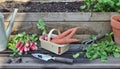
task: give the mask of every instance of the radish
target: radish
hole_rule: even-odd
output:
[[[37,50],[37,45],[36,47],[37,43],[35,42],[31,42],[30,50]]]
[[[40,37],[44,40],[47,40],[49,38],[45,35]]]
[[[21,45],[17,48],[18,50],[19,52],[22,46],[23,48],[23,46],[22,42]]]
[[[25,46],[30,46],[30,42],[31,41],[27,40]]]
[[[16,48],[19,48],[20,47],[22,43],[20,41],[16,43]]]
[[[36,45],[32,45],[34,46],[30,46],[30,50],[37,50],[38,49]]]
[[[29,51],[30,50],[29,47],[31,42],[28,40],[27,39],[24,49],[24,51]]]
[[[21,52],[19,53],[24,53],[24,46],[22,46],[19,51]]]

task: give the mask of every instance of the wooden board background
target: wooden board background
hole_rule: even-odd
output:
[[[102,34],[108,33],[112,31],[110,23],[110,19],[112,15],[116,14],[118,13],[108,12],[110,13],[106,12],[106,13],[101,12],[89,13],[85,12],[87,13],[81,12],[55,12],[57,13],[49,12],[40,12],[42,13],[38,12],[40,13],[17,13],[17,14],[14,24],[12,31],[12,34],[10,35],[14,35],[18,33],[25,32],[29,33],[30,34],[36,33],[40,35],[42,31],[37,28],[37,24],[39,19],[43,19],[45,22],[47,27],[47,31],[48,33],[51,29],[55,28],[60,29],[61,33],[62,32],[70,28],[76,27],[80,27],[77,31],[75,36],[78,36],[74,38],[77,38],[81,40],[88,39],[90,35],[95,35],[103,33]],[[7,29],[7,26],[9,23],[12,13],[4,13],[5,22],[5,26]]]

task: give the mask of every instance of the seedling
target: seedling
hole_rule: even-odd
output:
[[[37,24],[38,29],[42,30],[42,32],[43,30],[42,35],[46,35],[47,34],[46,29],[46,25],[44,21],[42,20],[44,19],[39,19],[38,23]]]

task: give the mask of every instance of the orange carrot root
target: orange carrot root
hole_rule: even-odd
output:
[[[68,30],[57,36],[57,38],[52,39],[51,42],[58,44],[68,44],[74,42],[78,42],[80,41],[76,39],[72,39],[73,36],[78,28],[79,27],[75,27],[75,28],[68,29]]]
[[[68,34],[66,38],[72,38],[73,36],[76,32],[78,28],[76,27],[75,29],[74,27],[69,35]]]
[[[67,37],[72,37],[75,33],[78,28],[79,27],[74,27],[76,28],[72,28],[67,30],[61,34],[56,37],[56,38],[60,39],[66,37],[69,33],[70,35]],[[72,34],[71,34],[71,33],[72,31]]]
[[[50,41],[57,44],[68,44],[74,42],[79,42],[79,40],[75,39],[55,39]]]

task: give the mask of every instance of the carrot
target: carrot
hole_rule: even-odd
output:
[[[71,33],[69,32],[72,32],[74,28],[70,28],[72,29],[69,29],[64,32],[56,37],[56,38],[60,39],[63,38],[69,34]]]
[[[64,38],[66,39],[54,39],[50,41],[57,44],[68,44],[74,42],[78,42],[80,40],[74,39],[68,39]]]
[[[77,28],[73,28],[71,33],[65,37],[68,38],[72,38],[78,28],[76,27]]]
[[[66,44],[74,42],[78,42],[80,40],[74,39],[72,39],[73,36],[78,28],[79,27],[75,27],[75,28],[70,29],[57,36],[57,38],[52,39],[51,42],[58,44]]]

